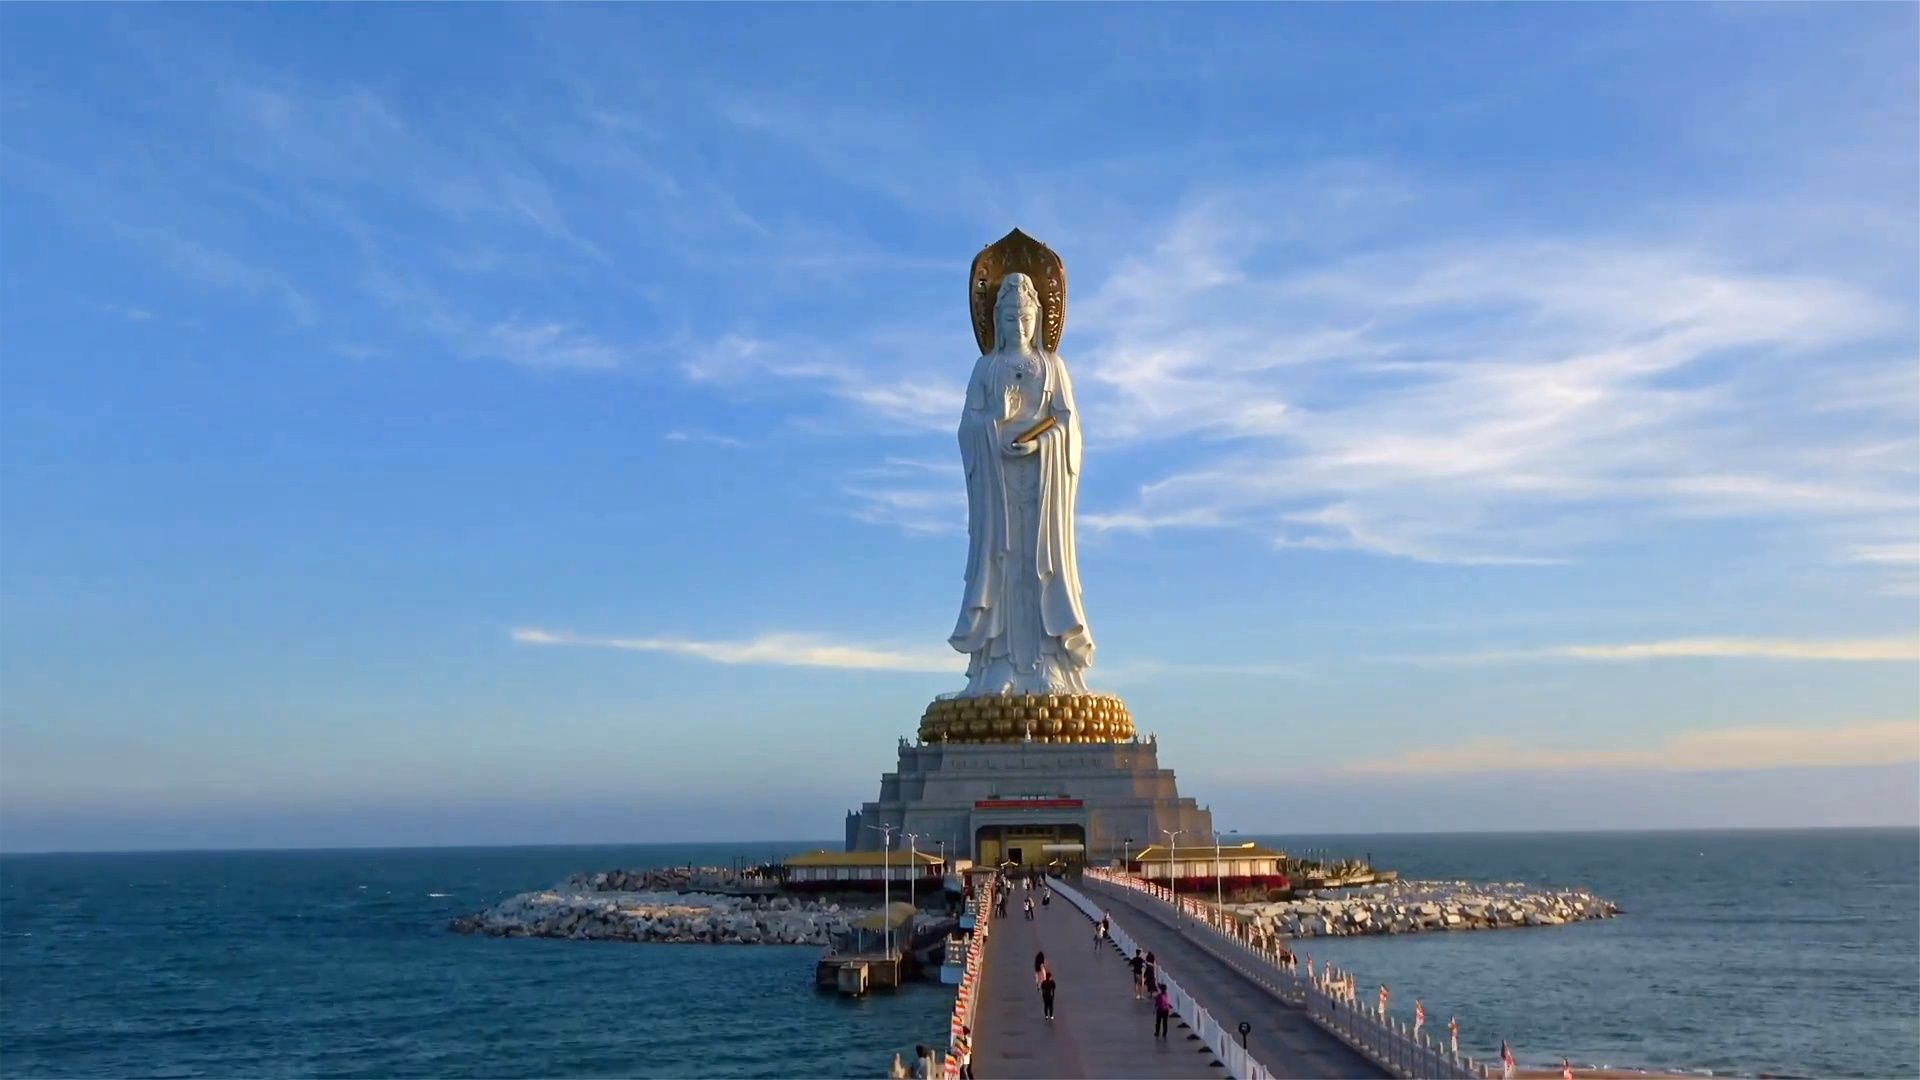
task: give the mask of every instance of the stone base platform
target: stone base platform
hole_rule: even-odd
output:
[[[1167,840],[1163,830],[1181,830],[1186,837],[1206,836],[1212,827],[1210,811],[1179,795],[1173,771],[1159,767],[1157,741],[1078,743],[1005,742],[912,744],[900,741],[896,770],[883,774],[879,798],[846,817],[846,847],[854,851],[880,850],[884,841],[880,826],[892,826],[897,847],[906,833],[917,834],[917,850],[944,853],[982,863],[1014,862],[1039,866],[1061,855],[1060,847],[1081,844],[1085,849],[1070,859],[1098,862],[1121,858],[1130,837],[1132,849]]]

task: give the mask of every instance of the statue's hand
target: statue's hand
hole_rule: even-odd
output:
[[[1024,456],[1036,452],[1038,448],[1038,441],[1034,440],[1022,443],[1008,440],[1003,448],[1004,453],[1010,457]]]

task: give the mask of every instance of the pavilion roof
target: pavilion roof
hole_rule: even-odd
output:
[[[893,866],[904,867],[915,861],[924,866],[942,865],[944,861],[939,855],[922,851],[894,850],[890,852],[878,851],[838,852],[814,851],[788,857],[784,862],[786,867],[833,868],[859,868]]]
[[[1132,860],[1138,862],[1209,861],[1215,857],[1216,847],[1209,843],[1201,844],[1180,845],[1174,848],[1159,844],[1152,844],[1132,854]],[[1272,858],[1277,859],[1285,857],[1284,853],[1265,848],[1251,841],[1238,844],[1221,844],[1217,849],[1220,859]]]

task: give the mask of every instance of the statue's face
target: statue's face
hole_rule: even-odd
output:
[[[1003,342],[1017,342],[1023,344],[1032,342],[1039,318],[1039,307],[1037,303],[1024,295],[1020,295],[1016,303],[1002,305],[1000,312],[1000,322],[1001,338]]]

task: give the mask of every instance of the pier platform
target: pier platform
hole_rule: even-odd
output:
[[[983,1080],[1023,1078],[1206,1078],[1227,1076],[1211,1054],[1176,1020],[1168,1037],[1156,1040],[1151,1000],[1134,1000],[1130,968],[1109,944],[1095,950],[1090,922],[1060,897],[1042,909],[1036,892],[1036,919],[1027,921],[1018,908],[1026,893],[1014,891],[1006,917],[994,919],[975,1022],[974,1071]],[[1055,1020],[1043,1019],[1041,996],[1033,977],[1034,952],[1045,951],[1058,983]],[[1375,1072],[1354,1072],[1353,1076],[1373,1076]]]
[[[831,954],[821,957],[816,964],[816,985],[823,990],[840,990],[840,969],[848,964],[863,965],[867,968],[866,989],[898,989],[909,977],[906,955],[897,951],[891,955],[884,952],[875,951],[867,953],[845,953]]]

